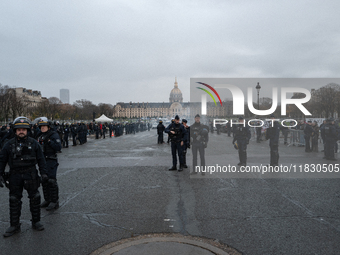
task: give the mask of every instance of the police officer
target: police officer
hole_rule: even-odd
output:
[[[195,117],[195,122],[190,128],[190,144],[192,148],[193,162],[193,169],[192,174],[197,174],[196,168],[197,164],[197,152],[199,152],[200,156],[200,164],[204,169],[205,165],[205,149],[207,146],[208,141],[209,127],[200,123],[200,116],[198,113]],[[203,176],[205,172],[202,171],[201,173]]]
[[[279,142],[280,125],[278,121],[274,121],[275,117],[274,115],[270,115],[271,121],[269,125],[269,128],[267,128],[266,133],[266,138],[267,140],[270,139],[269,143],[270,149],[270,166],[278,166],[279,154],[278,150]]]
[[[163,122],[164,121],[160,120],[158,125],[157,126],[158,142],[158,144],[163,144],[164,142],[164,138],[163,133],[165,129],[165,125],[164,127]]]
[[[32,228],[39,231],[44,230],[44,226],[40,222],[40,202],[41,198],[38,189],[40,182],[38,174],[35,165],[38,163],[40,174],[43,181],[46,181],[48,178],[46,174],[46,162],[41,147],[36,140],[28,136],[28,131],[30,128],[30,123],[28,119],[18,119],[12,124],[14,125],[15,137],[9,140],[2,149],[0,156],[0,187],[3,187],[4,177],[4,173],[7,162],[10,169],[9,173],[5,175],[6,183],[8,183],[9,193],[10,215],[10,226],[4,234],[4,237],[9,237],[16,233],[20,232],[20,219],[22,202],[21,201],[23,189],[26,189],[30,203],[30,209],[32,217]]]
[[[76,140],[78,132],[78,128],[76,124],[77,123],[73,123],[71,127],[71,131],[73,143],[72,147],[73,146],[77,146]]]
[[[42,133],[37,139],[42,148],[45,157],[47,168],[47,173],[48,179],[42,182],[43,192],[45,201],[41,205],[42,208],[46,208],[48,211],[59,208],[59,193],[58,188],[57,177],[56,179],[58,165],[57,152],[61,150],[61,143],[59,135],[51,129],[51,123],[46,117],[42,117],[38,124],[39,127]]]
[[[241,117],[239,117],[239,123],[241,124],[235,124],[233,128],[233,132],[234,136],[232,143],[234,146],[236,140],[238,149],[240,163],[239,161],[238,165],[241,166],[246,166],[247,156],[247,151],[246,153],[247,148],[247,144],[249,144],[249,141],[251,137],[251,133],[249,127],[249,126],[244,123],[244,119],[241,115]]]
[[[183,167],[184,163],[183,158],[183,154],[182,147],[184,143],[184,141],[188,139],[186,130],[182,124],[181,125],[179,120],[180,120],[178,115],[176,115],[175,118],[174,123],[172,123],[165,129],[165,133],[168,133],[170,137],[171,141],[171,146],[173,162],[173,166],[169,169],[170,171],[175,170],[177,170],[177,160],[176,151],[178,154],[180,165],[178,171],[183,171]]]
[[[314,131],[311,125],[312,125],[312,121],[308,121],[306,125],[305,126],[304,130],[305,146],[305,152],[312,152],[310,144],[311,144],[311,138],[314,134]]]
[[[190,148],[190,128],[187,124],[187,120],[186,119],[182,119],[182,124],[185,128],[187,132],[187,140],[184,140],[183,147],[182,145],[183,153],[183,162],[184,162],[183,166],[184,168],[188,168],[186,161],[186,157],[187,149]]]
[[[67,123],[64,128],[63,144],[64,149],[65,148],[68,148],[68,142],[70,130],[69,124]]]
[[[230,121],[228,121],[228,123],[226,125],[228,137],[231,137],[231,128]]]
[[[323,127],[322,133],[323,131],[324,133],[325,140],[324,138],[325,144],[324,154],[325,153],[324,159],[336,161],[334,152],[335,144],[337,140],[337,133],[336,128],[334,124],[334,120],[333,118],[329,118],[327,122]]]
[[[109,130],[109,137],[112,138],[113,126],[113,125],[111,122],[108,126]]]
[[[106,132],[107,128],[107,123],[104,123],[102,127],[103,133],[103,139],[105,139]]]

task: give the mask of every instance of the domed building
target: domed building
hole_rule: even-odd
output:
[[[177,78],[175,78],[174,88],[171,90],[169,100],[170,103],[178,102],[181,103],[183,102],[182,92],[181,91],[178,87]]]
[[[173,118],[178,115],[182,118],[189,119],[190,115],[190,103],[188,102],[184,103],[182,93],[178,85],[177,78],[175,78],[174,86],[170,93],[169,102],[152,103],[146,102],[128,102],[130,103],[118,102],[114,107],[114,111],[113,118],[145,118],[150,117],[154,118],[156,117],[169,118],[167,119]],[[220,116],[224,108],[220,107],[215,107],[213,103],[208,103],[208,116]],[[200,113],[201,110],[199,104],[191,104],[191,109],[195,114]]]
[[[121,102],[117,103],[114,107],[114,112],[113,117],[122,118],[120,117],[132,118],[155,117],[159,117],[172,118],[176,115],[178,115],[182,118],[188,116],[189,107],[189,103],[183,103],[183,98],[182,93],[178,86],[177,78],[175,78],[174,87],[170,93],[169,102],[153,103],[146,102],[142,102],[132,103],[134,102],[127,103]]]

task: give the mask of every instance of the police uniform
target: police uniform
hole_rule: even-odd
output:
[[[66,124],[66,126],[64,128],[64,133],[63,142],[63,146],[64,148],[68,148],[68,142],[70,130],[70,128],[68,124]]]
[[[236,140],[237,141],[237,145],[240,163],[239,161],[238,165],[241,166],[246,166],[247,158],[247,151],[246,153],[247,148],[247,144],[249,144],[249,141],[251,137],[251,133],[248,125],[239,124],[235,124],[233,132],[234,136],[232,144],[233,143],[234,145]],[[240,117],[239,120],[243,120],[243,117]]]
[[[196,174],[196,166],[198,166],[197,161],[197,154],[199,151],[200,157],[200,165],[205,168],[205,148],[207,147],[208,139],[209,128],[207,126],[195,121],[195,123],[194,124],[190,126],[190,142],[192,151],[193,161],[193,171],[192,173]],[[194,118],[200,117],[198,114]],[[203,170],[201,174],[204,174]]]
[[[270,156],[270,166],[278,166],[279,154],[278,150],[279,142],[279,136],[281,127],[279,123],[276,121],[274,121],[273,124],[271,122],[269,128],[267,128],[266,133],[266,137],[267,141],[269,138]],[[273,118],[273,116],[270,117]]]
[[[182,147],[183,149],[183,162],[184,162],[183,166],[184,168],[188,168],[186,159],[187,149],[190,148],[190,127],[188,126],[186,127],[185,128],[187,132],[187,137],[186,141],[185,139]],[[184,119],[183,118],[182,123],[187,123],[187,121],[188,120]]]
[[[159,123],[157,127],[158,140],[158,144],[163,144],[164,142],[164,137],[163,133],[165,129],[165,127],[162,122],[163,121],[159,121]]]
[[[311,145],[311,138],[314,134],[314,131],[312,127],[309,123],[311,123],[311,121],[308,121],[308,125],[307,123],[304,129],[305,146],[305,152],[309,152],[313,151],[311,149],[310,143]]]
[[[10,221],[10,226],[3,235],[6,237],[10,236],[16,233],[20,232],[20,219],[22,202],[21,201],[23,189],[27,190],[30,205],[30,209],[32,217],[32,228],[38,230],[43,230],[44,228],[40,221],[40,202],[41,198],[38,189],[40,183],[40,179],[35,165],[38,164],[41,177],[45,180],[47,179],[46,170],[46,162],[41,147],[36,140],[28,136],[22,137],[17,136],[7,142],[1,151],[0,160],[0,186],[2,186],[2,182],[5,180],[9,189]],[[14,122],[14,130],[23,128],[28,129],[30,124],[28,120],[20,120]],[[9,173],[4,175],[5,167],[8,162],[10,170]]]
[[[73,144],[72,146],[76,146],[77,145],[76,140],[77,135],[78,133],[78,129],[76,124],[74,124],[76,123],[72,124],[71,129]]]
[[[333,123],[334,119],[333,118],[329,118],[331,119],[328,119],[328,123],[323,126],[323,130],[325,139],[325,151],[324,149],[325,156],[324,158],[326,159],[336,161],[334,152],[335,144],[337,140],[337,133],[335,125]]]
[[[176,151],[177,153],[179,158],[180,166],[178,170],[181,171],[183,170],[184,161],[183,160],[183,152],[182,148],[181,143],[182,142],[187,139],[187,134],[186,130],[182,124],[171,123],[165,130],[165,133],[168,133],[170,137],[171,141],[171,149],[172,153],[173,165],[169,170],[177,170],[177,160]],[[179,121],[179,117],[177,114],[175,118],[175,119]]]
[[[42,183],[44,198],[45,201],[41,204],[41,207],[46,207],[46,210],[51,210],[59,208],[59,192],[57,180],[57,171],[58,165],[57,152],[61,150],[61,142],[58,134],[49,128],[48,132],[42,132],[38,139],[37,139],[42,148],[46,162],[47,168],[47,173],[48,179]],[[43,119],[38,123],[39,127],[46,126],[50,127],[48,119],[44,120]]]

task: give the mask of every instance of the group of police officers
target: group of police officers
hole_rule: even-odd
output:
[[[4,238],[20,232],[21,201],[24,188],[28,193],[30,210],[32,217],[32,228],[39,231],[43,230],[44,226],[40,221],[40,208],[44,208],[48,211],[58,209],[59,205],[59,192],[57,180],[58,158],[56,153],[61,152],[61,147],[68,148],[68,137],[71,132],[73,139],[73,145],[77,146],[76,139],[82,144],[86,143],[88,128],[84,123],[60,125],[56,122],[54,126],[46,117],[36,119],[35,128],[31,127],[30,121],[24,117],[19,117],[12,123],[12,129],[6,129],[6,134],[3,140],[0,156],[0,187],[6,186],[9,190],[10,226],[4,234]],[[188,168],[186,158],[187,149],[191,148],[193,157],[193,170],[190,174],[197,174],[196,170],[198,154],[200,155],[200,166],[205,166],[205,152],[209,139],[209,127],[200,122],[200,115],[196,114],[194,123],[189,127],[185,118],[181,122],[177,114],[171,124],[165,127],[161,120],[157,126],[158,140],[159,145],[164,143],[163,131],[168,134],[171,142],[172,164],[170,171],[177,170],[177,164],[179,160],[178,171],[183,171],[183,168]],[[247,166],[247,146],[251,137],[249,126],[244,123],[244,118],[240,116],[238,124],[233,124],[233,139],[232,143],[238,151],[239,157],[239,166]],[[339,138],[339,129],[335,125],[334,119],[330,117],[320,128],[324,143],[325,160],[336,160],[334,154],[336,142]],[[269,142],[270,150],[270,166],[277,166],[279,159],[278,147],[279,143],[279,136],[282,126],[275,120],[275,116],[271,115],[272,123],[266,131],[266,138]],[[150,130],[150,125],[137,125],[129,123],[125,125],[115,124],[108,125],[110,136],[113,132],[117,136],[122,135],[124,127],[126,135],[141,131]],[[44,201],[42,202],[38,188],[42,184]],[[99,128],[97,123],[88,129],[96,132]],[[5,168],[8,163],[10,171],[5,173]],[[35,166],[38,165],[40,176]]]
[[[35,135],[35,140],[30,121],[26,118],[19,117],[13,123],[13,132],[10,138],[4,145],[1,150],[0,157],[0,187],[6,186],[9,190],[10,226],[4,234],[4,237],[8,237],[20,231],[21,202],[23,190],[24,189],[28,192],[29,204],[32,217],[32,228],[39,231],[44,230],[44,226],[40,221],[40,208],[42,207],[49,211],[59,208],[59,193],[57,179],[57,172],[58,164],[57,153],[61,151],[61,142],[59,134],[51,129],[51,122],[45,117],[40,118],[37,123],[39,130]],[[42,184],[44,200],[41,204],[41,198],[38,190],[40,183]],[[5,168],[8,163],[10,171],[5,173]],[[38,164],[40,177],[35,165]]]
[[[163,131],[168,134],[171,142],[172,164],[170,171],[177,170],[177,154],[179,161],[179,166],[178,171],[183,171],[183,168],[187,168],[186,157],[186,153],[188,148],[192,147],[193,163],[192,161],[193,170],[190,174],[197,174],[196,168],[198,152],[200,156],[200,166],[205,166],[205,148],[207,148],[209,127],[200,122],[200,117],[197,113],[194,124],[189,127],[186,119],[182,119],[182,124],[180,124],[180,119],[177,114],[170,125],[166,129],[161,120],[157,126],[158,140],[158,144],[164,143]],[[247,146],[251,138],[250,128],[245,122],[244,118],[240,116],[238,123],[228,127],[227,126],[228,136],[233,133],[232,145],[238,150],[239,160],[238,166],[246,166],[247,162]],[[270,162],[269,166],[275,167],[279,165],[279,144],[280,130],[284,136],[284,144],[287,145],[288,128],[280,124],[277,120],[274,115],[270,116],[269,126],[266,130],[264,139],[269,140],[270,154]],[[337,151],[337,142],[340,138],[340,127],[336,125],[333,118],[328,118],[320,127],[321,135],[324,145],[324,159],[336,161],[334,152]],[[318,126],[309,122],[305,125],[304,132],[307,143],[314,132],[319,132]],[[256,128],[257,142],[259,142],[260,133]],[[310,152],[313,150],[306,144],[306,152]],[[201,172],[203,176],[205,172]]]

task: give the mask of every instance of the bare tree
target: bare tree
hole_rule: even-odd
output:
[[[114,109],[113,105],[104,103],[100,103],[99,105],[98,103],[98,110],[100,114],[105,114],[107,116],[112,116],[113,114],[113,107]]]
[[[334,113],[340,108],[339,104],[340,86],[340,85],[333,83],[331,83],[326,85],[315,91],[315,94],[314,92],[316,98],[317,106],[324,115],[326,117],[334,116]]]
[[[58,119],[60,118],[59,114],[59,110],[60,106],[62,103],[60,99],[56,97],[50,97],[49,99],[48,97],[49,105],[49,113],[50,119]]]

